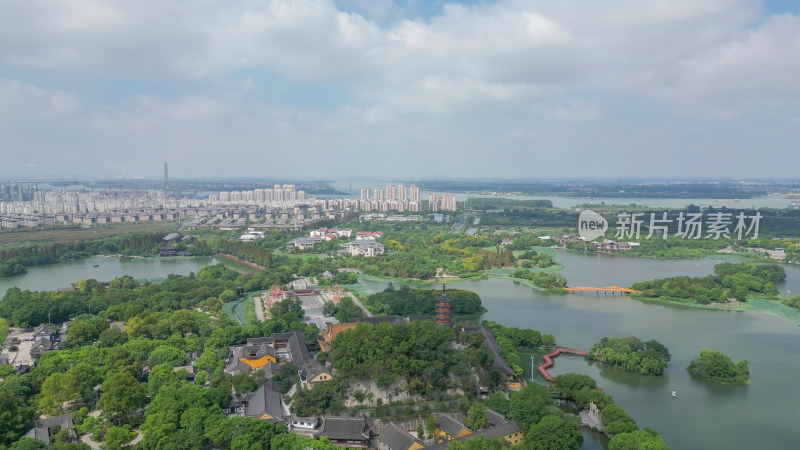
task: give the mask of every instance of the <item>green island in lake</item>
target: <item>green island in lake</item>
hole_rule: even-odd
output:
[[[687,368],[687,370],[691,376],[706,381],[723,384],[740,385],[745,385],[750,383],[748,361],[743,359],[735,364],[728,355],[712,350],[701,350],[700,354],[697,358],[693,359]]]

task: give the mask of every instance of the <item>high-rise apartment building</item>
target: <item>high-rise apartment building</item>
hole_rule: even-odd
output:
[[[369,200],[370,198],[370,189],[367,187],[365,187],[361,189],[361,197],[360,195],[361,200]]]
[[[415,185],[411,185],[409,189],[409,200],[412,202],[416,202],[420,201],[420,191],[419,187]]]
[[[436,194],[430,194],[429,197],[429,211],[434,212],[435,212],[439,211],[440,203],[440,196]]]
[[[388,201],[393,201],[397,199],[396,192],[396,186],[394,185],[390,185],[386,186],[386,194],[385,199]]]
[[[377,188],[375,189],[374,190],[374,200],[381,201],[384,199],[383,191],[381,188]]]
[[[457,211],[457,206],[456,197],[453,195],[443,195],[442,198],[442,202],[441,209],[447,211]]]
[[[403,202],[408,199],[407,198],[407,187],[401,184],[397,186],[397,200],[401,202]]]

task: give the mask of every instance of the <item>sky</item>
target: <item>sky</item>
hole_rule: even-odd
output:
[[[164,161],[169,161],[171,177],[357,178],[362,177],[423,178],[692,177],[795,177],[800,158],[800,0],[512,0],[447,2],[436,0],[168,0],[60,0],[0,1],[0,179],[138,177],[160,177]]]

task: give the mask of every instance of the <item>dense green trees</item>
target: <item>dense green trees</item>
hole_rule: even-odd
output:
[[[363,317],[365,314],[363,310],[357,305],[353,301],[350,297],[344,297],[338,302],[326,302],[323,307],[323,314],[333,316],[341,323],[346,323],[357,317]]]
[[[326,381],[328,382],[319,383],[312,389],[303,388],[299,389],[292,398],[291,407],[294,414],[301,416],[318,416],[328,412],[337,412],[343,409],[343,399],[345,392],[344,386],[341,380]]]
[[[13,442],[26,431],[29,423],[34,417],[34,410],[26,406],[22,398],[3,387],[0,387],[0,445],[7,445]]]
[[[99,338],[100,334],[109,327],[108,323],[102,318],[83,315],[74,320],[67,330],[67,343],[71,346],[78,346],[90,344]]]
[[[640,430],[629,432],[621,433],[615,436],[609,441],[608,450],[668,450],[668,448],[658,435],[648,430]]]
[[[790,307],[800,310],[800,296],[794,296],[790,298],[783,301],[785,302],[783,303]]]
[[[217,244],[217,249],[222,253],[228,254],[238,258],[258,265],[266,268],[272,266],[272,253],[266,249],[256,244],[234,240],[220,240]]]
[[[687,369],[691,376],[704,380],[724,384],[749,384],[749,369],[747,360],[742,360],[735,364],[728,355],[712,350],[701,350],[700,354],[697,358],[693,359]]]
[[[727,262],[715,265],[715,274],[704,277],[694,277],[680,276],[634,283],[632,288],[641,292],[642,297],[655,298],[661,297],[681,300],[704,304],[715,302],[726,302],[730,298],[740,301],[745,301],[749,295],[760,295],[768,297],[774,297],[778,295],[778,290],[771,282],[784,280],[786,275],[783,268],[774,264],[759,265],[751,263],[734,263]]]
[[[412,392],[416,394],[425,394],[435,390],[444,390],[447,386],[449,370],[456,364],[453,357],[455,352],[451,345],[455,337],[453,329],[435,325],[432,320],[406,324],[390,325],[385,323],[374,325],[360,323],[355,329],[341,332],[333,342],[332,356],[335,362],[334,368],[337,376],[358,379],[373,379],[381,386],[387,386],[401,378],[407,378]]]
[[[464,425],[471,430],[476,431],[484,429],[488,425],[487,414],[486,416],[487,409],[485,405],[476,401],[469,409]]]
[[[283,268],[277,270],[263,271],[247,276],[219,265],[202,268],[195,276],[170,275],[161,284],[139,283],[128,276],[119,277],[111,282],[108,288],[83,290],[68,292],[38,292],[22,291],[17,288],[9,288],[0,304],[0,317],[10,318],[15,326],[31,327],[48,322],[61,323],[88,311],[94,313],[103,312],[104,317],[126,321],[145,310],[152,312],[166,311],[175,312],[174,323],[167,331],[186,333],[197,331],[191,311],[176,312],[180,309],[188,310],[200,306],[213,310],[219,310],[224,292],[228,291],[235,297],[240,292],[247,290],[266,290],[277,284],[284,284],[292,279],[291,272]],[[92,286],[94,280],[86,280],[85,286]]]
[[[604,433],[612,437],[616,435],[635,433],[638,429],[636,422],[627,413],[614,403],[613,397],[599,390],[594,379],[586,375],[580,374],[563,374],[554,378],[553,385],[560,398],[574,402],[579,409],[588,409],[590,403],[594,403],[600,411]],[[647,444],[641,447],[616,447],[634,450],[639,448],[649,449],[648,445],[654,445],[652,448],[656,449],[667,448],[656,445],[664,445],[660,438],[651,430],[645,429],[652,438],[648,438]],[[629,442],[631,438],[625,437],[617,442],[624,443]]]
[[[534,424],[539,422],[548,412],[552,404],[552,396],[547,388],[538,384],[530,383],[519,390],[510,394],[509,412],[507,417],[516,421],[522,430],[527,430]]]
[[[123,371],[112,375],[104,381],[101,387],[101,395],[97,406],[103,411],[104,416],[113,422],[120,424],[127,422],[133,413],[145,405],[146,389],[128,372]]]
[[[565,277],[558,273],[533,272],[526,269],[519,269],[514,271],[511,277],[531,281],[535,286],[546,289],[551,289],[562,288],[567,285],[567,281]]]
[[[396,315],[404,317],[411,315],[434,315],[436,302],[442,291],[435,289],[412,289],[405,285],[396,290],[391,284],[385,291],[368,296],[364,303],[374,314]],[[482,306],[480,297],[474,292],[456,289],[449,289],[447,295],[451,301],[451,307],[454,315],[468,315],[486,312]]]
[[[29,246],[11,247],[0,250],[0,277],[18,275],[26,272],[25,267],[53,264],[60,261],[81,258],[97,254],[152,255],[156,255],[163,233],[132,233],[130,234],[100,238],[89,240],[38,244]]]
[[[626,371],[646,375],[662,375],[671,357],[666,347],[655,340],[644,342],[634,337],[604,337],[600,342],[596,343],[586,355],[586,360],[598,360],[621,368]]]
[[[498,343],[501,355],[505,358],[510,367],[514,370],[517,375],[521,375],[523,371],[521,359],[516,349],[523,349],[532,350],[546,344],[542,335],[539,331],[527,329],[522,329],[511,327],[506,327],[494,322],[485,322],[484,325],[490,328]]]
[[[569,416],[561,414],[557,415],[545,415],[538,423],[532,425],[525,434],[523,446],[524,450],[576,450],[580,448],[583,442],[583,438],[579,426],[579,420],[574,416]]]

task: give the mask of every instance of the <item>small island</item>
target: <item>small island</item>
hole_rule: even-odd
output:
[[[634,283],[631,288],[640,292],[632,298],[660,300],[715,306],[737,306],[746,301],[748,296],[756,296],[768,298],[777,298],[779,293],[773,282],[783,281],[786,277],[786,273],[783,268],[775,264],[734,263],[725,262],[714,266],[714,275],[703,277],[680,276]]]
[[[645,342],[635,337],[605,337],[595,344],[585,357],[588,360],[597,360],[613,365],[629,372],[644,375],[662,375],[671,357],[667,348],[656,340],[652,340]]]
[[[742,360],[736,363],[732,361],[731,357],[720,352],[706,349],[701,351],[699,356],[693,360],[687,368],[687,370],[691,376],[707,381],[723,384],[734,385],[744,385],[749,384],[749,369],[747,360]]]

